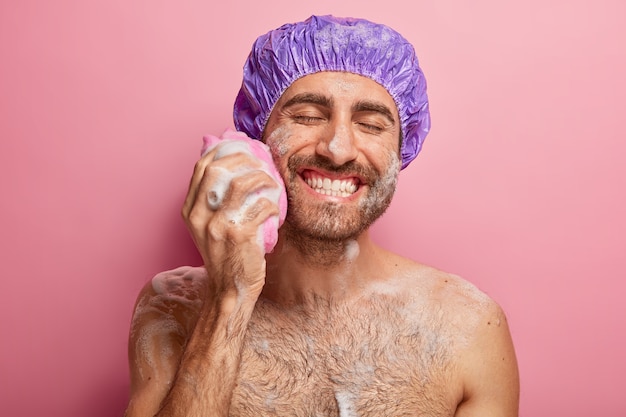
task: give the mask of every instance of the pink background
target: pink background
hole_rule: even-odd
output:
[[[509,317],[520,365],[522,386],[521,415],[529,417],[626,416],[624,381],[626,370],[625,235],[626,144],[623,133],[626,96],[625,1],[528,0],[521,2],[444,0],[364,2],[360,0],[318,0],[315,6],[291,1],[70,1],[3,0],[0,6],[0,187],[1,191],[0,416],[120,416],[127,400],[126,338],[133,304],[140,287],[157,271],[199,261],[178,213],[204,133],[219,133],[231,124],[231,106],[239,85],[243,61],[255,36],[288,21],[300,20],[314,13],[361,16],[392,25],[414,43],[429,82],[433,129],[419,158],[402,175],[397,197],[387,215],[375,226],[375,238],[385,246],[412,258],[464,276],[500,302]]]

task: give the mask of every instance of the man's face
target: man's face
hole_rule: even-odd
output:
[[[341,72],[319,72],[299,79],[288,88],[276,104],[266,126],[264,138],[285,181],[289,200],[289,208],[285,225],[293,231],[322,240],[344,240],[356,237],[382,215],[391,202],[401,164],[399,157],[399,140],[400,124],[394,100],[382,86],[370,79],[356,74]]]

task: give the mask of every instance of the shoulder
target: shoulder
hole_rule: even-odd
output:
[[[154,408],[165,396],[174,378],[180,358],[189,335],[195,325],[202,304],[200,296],[203,292],[206,275],[205,268],[182,267],[159,273],[146,283],[138,295],[131,323],[128,348],[131,386],[131,395],[127,415],[154,415],[158,410]]]
[[[442,332],[449,333],[450,337],[458,342],[459,348],[470,344],[473,338],[485,331],[485,327],[506,325],[506,317],[498,303],[471,282],[457,275],[404,258],[393,254],[391,268],[386,274],[389,278],[375,284],[376,290],[390,294],[399,301],[411,307],[412,316],[417,320],[436,324]]]
[[[152,289],[154,293],[162,295],[171,294],[169,295],[181,294],[189,292],[197,292],[203,286],[207,276],[205,269],[202,267],[182,266],[174,269],[161,272],[157,274],[148,282],[146,286]]]
[[[399,294],[410,294],[433,308],[437,305],[446,312],[451,314],[457,312],[466,315],[476,316],[498,307],[494,300],[469,281],[457,275],[392,254],[389,259],[393,262],[389,264],[385,280],[389,287],[394,289]]]
[[[420,311],[416,317],[421,317],[420,321],[434,323],[439,334],[443,334],[452,351],[463,393],[463,399],[457,415],[516,416],[519,398],[519,376],[514,348],[506,315],[498,303],[470,282],[456,275],[406,260],[400,282],[403,293],[413,293],[419,299]]]
[[[137,306],[147,301],[156,299],[163,303],[178,303],[184,305],[190,305],[199,302],[199,296],[204,287],[207,278],[206,271],[201,267],[182,266],[177,268],[157,273],[153,278],[146,282],[139,294],[137,301]]]
[[[192,312],[198,312],[202,305],[202,300],[206,279],[204,268],[186,266],[158,273],[144,285],[137,298],[131,324],[131,339],[139,336],[141,328],[148,326],[154,327],[154,323],[160,323],[159,330],[166,332],[171,332],[173,328],[182,326],[187,330],[190,325],[190,320],[193,316]]]
[[[470,282],[456,275],[440,271],[434,268],[419,265],[414,267],[408,276],[414,278],[415,284],[405,283],[424,294],[426,309],[426,317],[439,326],[438,330],[450,344],[463,395],[457,416],[475,415],[490,416],[516,416],[519,399],[519,376],[516,357],[507,319],[504,311],[498,303]]]
[[[174,320],[185,327],[189,327],[190,312],[198,312],[202,305],[202,295],[206,281],[206,271],[201,267],[182,266],[178,268],[161,272],[157,274],[145,284],[138,296],[134,311],[132,329],[143,324],[148,321],[157,320],[165,321]]]
[[[457,275],[429,268],[430,272],[426,272],[427,277],[424,284],[430,287],[430,296],[431,302],[440,305],[443,310],[450,316],[453,321],[460,321],[464,327],[468,327],[472,329],[477,326],[482,322],[496,322],[503,314],[502,310],[497,302],[471,282]]]
[[[171,356],[172,351],[178,351],[186,342],[188,336],[195,325],[202,303],[202,295],[206,274],[202,268],[182,267],[159,273],[144,285],[137,298],[131,322],[129,340],[129,356],[143,359],[146,365],[154,364],[156,356],[161,357],[164,352],[166,357]]]

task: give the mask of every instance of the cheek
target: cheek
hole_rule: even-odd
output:
[[[288,124],[282,124],[273,129],[265,138],[265,144],[269,147],[275,162],[285,160],[295,153],[306,152],[315,145],[315,136],[305,129]]]
[[[387,164],[387,169],[382,178],[385,187],[391,189],[391,188],[395,189],[396,184],[401,168],[401,159],[397,151],[389,151],[388,155]]]
[[[378,143],[370,141],[362,150],[370,164],[376,167],[380,172],[384,172],[391,167],[395,169],[395,166],[400,164],[400,155],[398,143]]]
[[[281,159],[288,154],[291,148],[288,140],[292,135],[291,129],[287,126],[280,126],[275,129],[267,136],[265,141],[271,152],[275,160]]]

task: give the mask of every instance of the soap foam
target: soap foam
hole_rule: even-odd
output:
[[[207,199],[209,205],[212,210],[217,210],[221,205],[224,197],[229,186],[231,181],[238,175],[225,169],[219,168],[219,175],[215,179],[213,183],[212,187],[207,193]]]
[[[266,141],[270,148],[272,153],[276,157],[283,157],[289,152],[290,148],[288,141],[289,137],[291,136],[291,132],[289,128],[285,126],[278,127],[268,136]]]
[[[221,138],[210,135],[204,136],[203,141],[202,156],[217,147],[214,159],[215,160],[234,153],[243,153],[258,159],[261,164],[260,170],[266,173],[275,180],[278,186],[277,188],[265,188],[254,192],[247,196],[243,204],[238,210],[227,213],[228,220],[235,224],[242,224],[247,210],[261,198],[265,198],[279,206],[279,215],[268,218],[257,232],[257,240],[267,253],[272,251],[278,240],[278,229],[285,219],[287,206],[287,198],[284,184],[280,175],[273,163],[269,148],[260,141],[251,139],[241,132],[226,130]],[[253,171],[253,167],[242,167],[233,171],[222,170],[207,193],[208,205],[214,210],[219,208],[228,189],[233,179]]]
[[[335,135],[329,143],[328,146],[328,151],[332,153],[335,157],[336,155],[346,153],[350,145],[345,142],[352,140],[347,136],[350,134],[344,126],[340,126],[335,134]]]
[[[335,391],[335,397],[337,404],[339,413],[339,417],[355,417],[357,416],[354,404],[354,394],[348,392],[342,391]]]
[[[396,188],[399,174],[401,167],[401,162],[397,153],[390,151],[387,156],[389,164],[389,167],[385,173],[376,180],[376,183],[378,192],[368,194],[360,203],[360,207],[365,216],[366,216],[377,208],[385,198],[391,198]]]
[[[360,248],[358,242],[355,240],[350,240],[346,243],[345,250],[345,258],[348,262],[352,262],[355,261],[358,256],[360,252]]]

